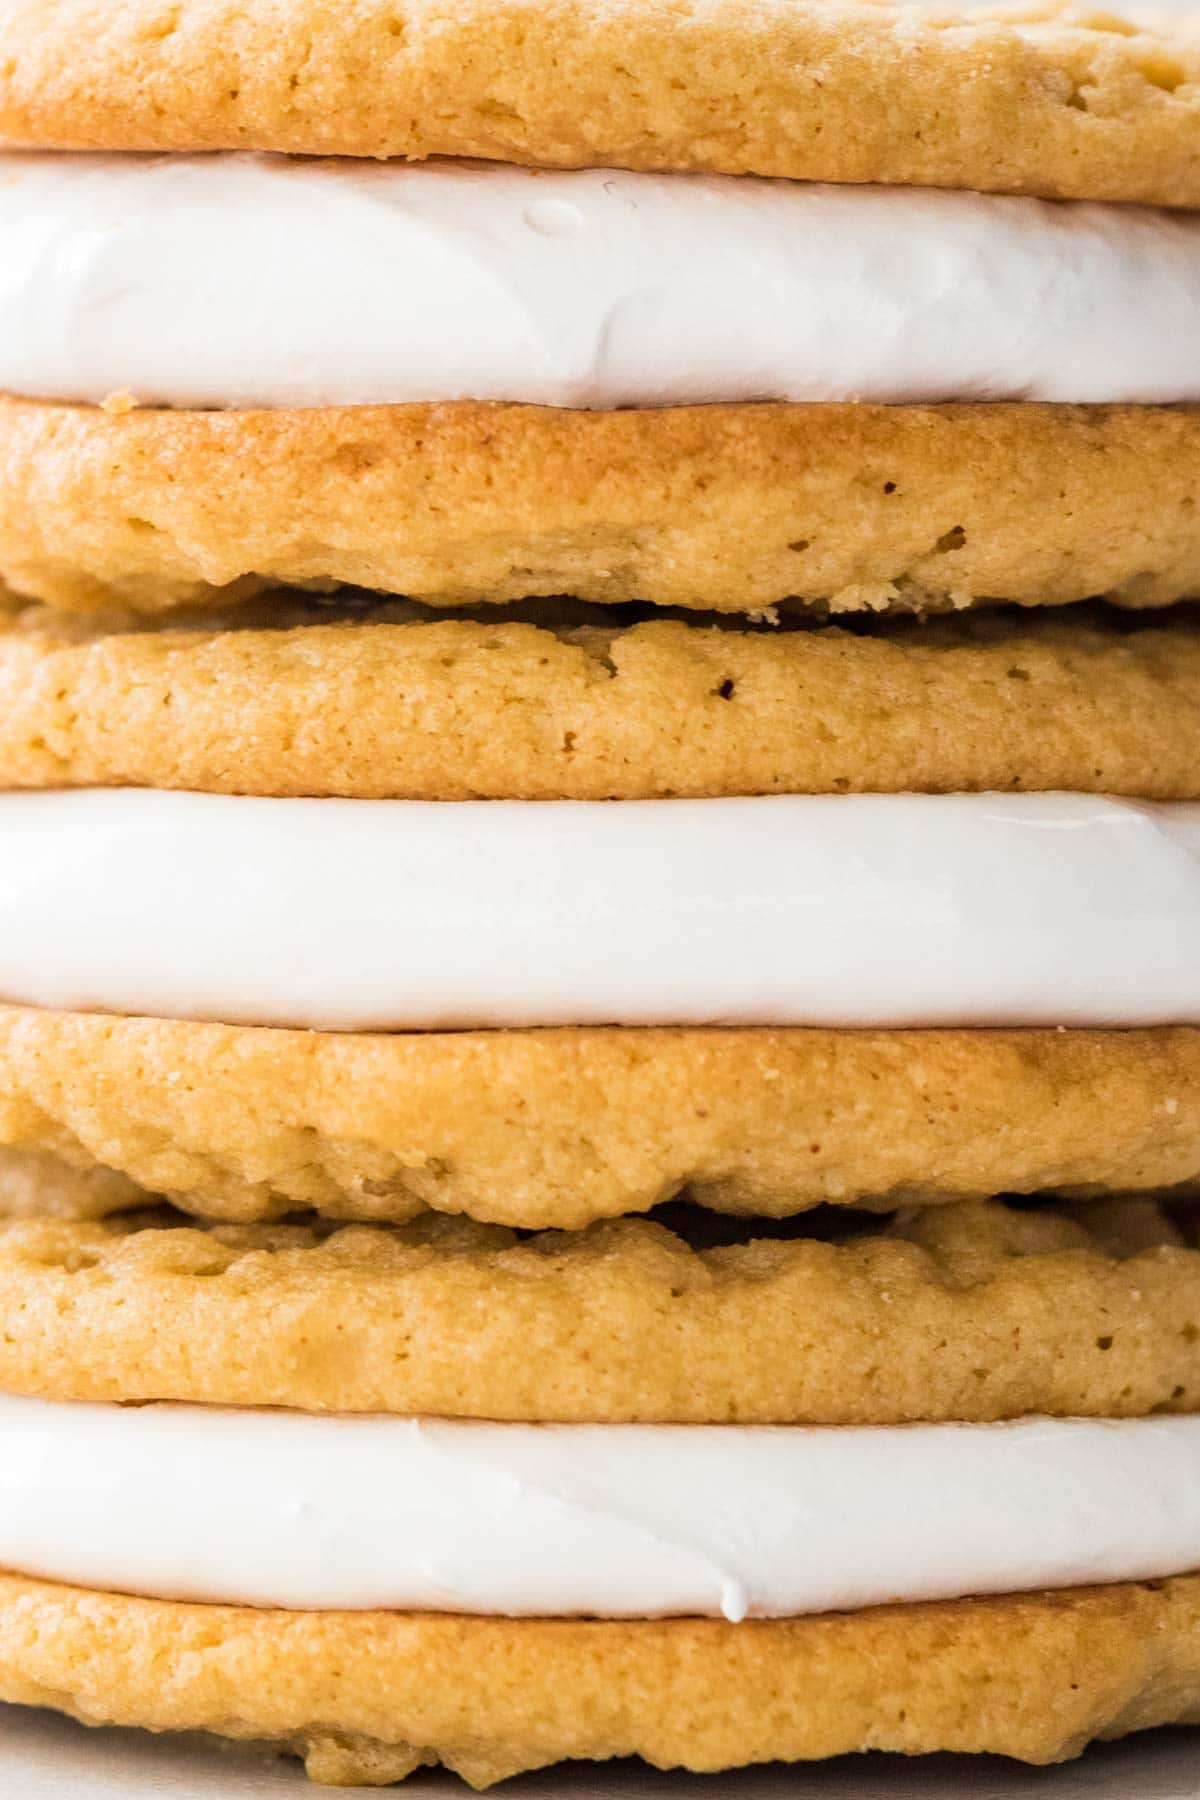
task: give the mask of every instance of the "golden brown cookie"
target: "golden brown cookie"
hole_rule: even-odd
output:
[[[997,1752],[1039,1764],[1074,1756],[1092,1740],[1168,1723],[1200,1721],[1200,1576],[1142,1584],[885,1608],[770,1622],[513,1620],[396,1613],[290,1612],[155,1601],[80,1590],[13,1576],[0,1576],[0,1698],[57,1708],[85,1721],[273,1740],[303,1756],[315,1781],[380,1786],[425,1763],[443,1762],[478,1787],[558,1760],[638,1755],[656,1766],[706,1771],[763,1761],[821,1758],[857,1750]]]
[[[839,612],[962,608],[983,600],[1052,605],[1105,595],[1131,607],[1162,604],[1200,592],[1200,408],[1013,406],[746,405],[594,412],[471,403],[218,413],[135,410],[127,413],[0,399],[0,576],[17,592],[74,610],[123,605],[151,613],[215,598],[229,603],[274,583],[351,584],[447,605],[567,593],[604,603],[635,600],[736,613],[812,601]]]
[[[164,1211],[94,1223],[28,1220],[0,1228],[0,1389],[55,1400],[184,1402],[529,1421],[863,1425],[1054,1416],[1114,1417],[1200,1410],[1200,1214],[1175,1222],[1153,1201],[1118,1200],[1068,1208],[1017,1209],[994,1201],[914,1210],[885,1225],[848,1221],[817,1236],[771,1236],[769,1224],[706,1234],[701,1220],[621,1221],[521,1240],[503,1229],[443,1218],[402,1227],[234,1226],[200,1228]]]
[[[0,1013],[0,1145],[55,1153],[82,1168],[103,1166],[197,1213],[233,1220],[271,1218],[305,1206],[342,1219],[407,1221],[427,1209],[516,1226],[579,1228],[599,1218],[644,1211],[684,1189],[705,1207],[780,1218],[826,1202],[874,1207],[1051,1190],[1148,1190],[1200,1183],[1200,1029],[871,1031],[599,1028],[415,1034],[336,1034],[1,1008]]]
[[[544,164],[747,172],[843,182],[879,181],[1188,205],[1200,205],[1200,50],[1183,24],[1147,31],[1107,13],[1051,5],[973,10],[841,0],[668,0],[612,0],[602,8],[571,0],[367,0],[350,7],[327,0],[123,0],[8,0],[0,17],[0,136],[14,144],[56,147],[183,150],[256,147],[305,153],[419,157],[445,153]]]
[[[413,608],[381,607],[323,624],[321,611],[272,595],[260,612],[279,615],[278,629],[252,629],[259,607],[180,629],[109,620],[107,630],[34,607],[0,622],[0,788],[125,785],[243,794],[418,798],[617,799],[728,794],[1067,790],[1172,800],[1200,798],[1200,621],[1186,608],[1161,625],[1120,626],[1090,609],[1044,615],[997,612],[861,629],[745,629],[662,620],[557,626],[568,610],[541,603],[548,624],[419,618]]]
[[[146,1208],[146,1193],[119,1173],[99,1166],[84,1168],[74,1166],[48,1152],[0,1150],[0,1221],[30,1218],[41,1220],[59,1219],[73,1221],[105,1217],[130,1208]]]

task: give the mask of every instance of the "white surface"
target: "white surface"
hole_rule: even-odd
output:
[[[781,797],[633,802],[416,802],[248,798],[133,790],[0,794],[0,995],[12,1001],[66,1008],[332,1029],[598,1024],[897,1025],[967,1024],[1120,1025],[1200,1022],[1200,806],[1158,806],[1070,795]]]
[[[0,159],[0,388],[49,398],[95,400],[128,387],[142,402],[221,407],[495,398],[588,407],[757,399],[1176,401],[1200,398],[1200,217],[1141,209],[900,188],[830,187],[746,177],[531,171],[489,164],[381,164],[239,156],[157,158],[11,154]]]
[[[881,1428],[530,1426],[157,1405],[132,1408],[60,1403],[0,1396],[0,1567],[79,1585],[176,1599],[287,1607],[411,1609],[516,1616],[790,1616],[888,1603],[1154,1578],[1200,1568],[1200,1417]],[[888,1528],[880,1530],[880,1492],[887,1492]]]
[[[940,1757],[911,1759],[878,1755],[842,1758],[822,1765],[775,1765],[711,1776],[656,1772],[636,1763],[572,1764],[515,1779],[491,1791],[500,1800],[1200,1800],[1200,1731],[1180,1730],[1142,1735],[1116,1744],[1094,1746],[1078,1761],[1050,1768],[1032,1768],[995,1758]],[[298,1765],[244,1749],[114,1730],[90,1731],[53,1715],[0,1706],[0,1791],[6,1800],[282,1800],[335,1792],[308,1785]],[[400,1800],[470,1800],[470,1790],[447,1773],[421,1771],[388,1793]]]

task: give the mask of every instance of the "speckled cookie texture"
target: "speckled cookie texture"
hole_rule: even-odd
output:
[[[478,1787],[557,1760],[639,1755],[654,1765],[704,1771],[774,1759],[802,1760],[861,1750],[998,1752],[1040,1764],[1073,1756],[1092,1739],[1200,1717],[1200,1577],[1144,1584],[875,1609],[858,1613],[740,1624],[690,1619],[624,1622],[489,1619],[394,1613],[297,1613],[152,1601],[0,1576],[0,1698],[64,1709],[91,1724],[113,1722],[161,1730],[204,1729],[237,1738],[272,1739],[303,1755],[315,1781],[383,1786],[425,1763],[443,1762]]]
[[[85,1223],[30,1219],[0,1227],[0,1388],[54,1400],[182,1402],[527,1421],[864,1425],[1055,1416],[1120,1417],[1200,1409],[1200,1219],[1147,1200],[1120,1200],[1026,1210],[994,1201],[909,1210],[889,1222],[843,1222],[818,1234],[775,1237],[760,1223],[739,1234],[705,1232],[703,1219],[629,1220],[521,1239],[505,1229],[443,1219],[404,1226],[198,1226],[165,1211]]]
[[[152,1402],[523,1422],[853,1426],[1200,1413],[1200,1031],[575,1029],[349,1035],[0,1007],[0,1391],[58,1402]],[[100,408],[0,396],[0,788],[115,787],[439,801],[1054,790],[1200,800],[1200,612],[1200,443],[1200,407],[760,404],[593,412],[475,403],[206,412],[143,409],[127,394]],[[21,0],[0,0],[0,143],[37,148],[430,156],[891,183],[1200,208],[1200,32],[1053,6],[963,12],[860,0],[25,0]],[[321,1783],[383,1785],[440,1762],[477,1787],[564,1759],[631,1756],[697,1771],[866,1750],[998,1752],[1040,1764],[1076,1754],[1092,1739],[1200,1717],[1200,1576],[768,1621],[531,1619],[203,1605],[78,1589],[0,1570],[0,1700],[53,1706],[86,1721],[274,1742]]]
[[[626,624],[616,611],[585,624],[553,624],[597,609],[540,608],[549,623],[422,617],[420,609],[381,606],[327,620],[324,611],[276,595],[219,620],[150,628],[133,617],[86,625],[36,607],[0,619],[0,788],[124,785],[231,793],[425,799],[603,799],[803,793],[1071,790],[1165,800],[1200,798],[1200,617],[1181,608],[1166,625],[1118,624],[1089,609],[1017,616],[1001,611],[873,628],[743,629],[661,620]]]
[[[605,1028],[380,1035],[331,1034],[3,1008],[0,1012],[0,1144],[24,1151],[49,1151],[82,1168],[103,1167],[196,1213],[245,1222],[310,1207],[335,1218],[402,1222],[430,1210],[524,1228],[579,1228],[597,1219],[644,1211],[682,1191],[711,1209],[781,1218],[826,1202],[874,1207],[1052,1190],[1095,1192],[1196,1187],[1200,1180],[1200,1031],[1184,1028],[1116,1031],[994,1030],[872,1031]]]
[[[552,165],[727,171],[846,182],[880,181],[1185,205],[1200,205],[1200,48],[1185,27],[1143,30],[1108,13],[1049,5],[983,10],[811,0],[603,0],[361,0],[351,8],[332,0],[124,0],[8,0],[0,20],[0,137],[12,143],[54,147],[182,150],[254,147],[304,153],[420,157],[443,153]]]
[[[228,603],[276,583],[350,584],[445,605],[566,593],[597,602],[641,601],[737,613],[814,603],[834,611],[951,610],[994,599],[1034,606],[1105,596],[1129,606],[1161,605],[1200,591],[1200,409],[1016,404],[913,406],[768,404],[593,412],[467,403],[245,412],[108,411],[0,399],[0,575],[16,592],[76,611],[119,604],[152,613],[216,598]]]

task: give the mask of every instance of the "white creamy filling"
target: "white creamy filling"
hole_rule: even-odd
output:
[[[426,802],[244,798],[144,790],[0,794],[0,999],[52,1007],[345,1030],[581,1024],[908,1025],[1119,1025],[1200,1022],[1200,805],[1154,805],[1065,794],[788,797],[632,802]]]
[[[1200,398],[1200,214],[932,190],[819,185],[744,177],[529,170],[496,164],[343,162],[242,155],[152,157],[10,153],[0,157],[0,388],[50,399],[96,401],[127,388],[143,403],[219,407],[492,399],[587,407],[758,400],[1177,402]]]
[[[158,1405],[130,1408],[0,1397],[0,1567],[30,1575],[163,1598],[298,1608],[428,1609],[502,1615],[774,1617],[968,1595],[1156,1578],[1200,1567],[1200,1418],[1103,1421],[1030,1419],[1011,1424],[863,1428],[507,1425]]]

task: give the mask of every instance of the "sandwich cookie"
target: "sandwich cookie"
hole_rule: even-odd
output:
[[[1198,1715],[1196,1633],[1200,1436],[1195,1407],[1195,1231],[1158,1204],[1120,1200],[1082,1208],[942,1207],[819,1237],[737,1234],[705,1248],[693,1217],[522,1240],[488,1228],[194,1228],[165,1211],[106,1224],[23,1220],[0,1230],[0,1286],[8,1322],[0,1367],[0,1695],[104,1721],[272,1740],[305,1756],[314,1779],[379,1784],[440,1760],[478,1785],[564,1757],[627,1755],[698,1770],[870,1748],[988,1750],[1044,1762],[1076,1753],[1090,1738]]]

